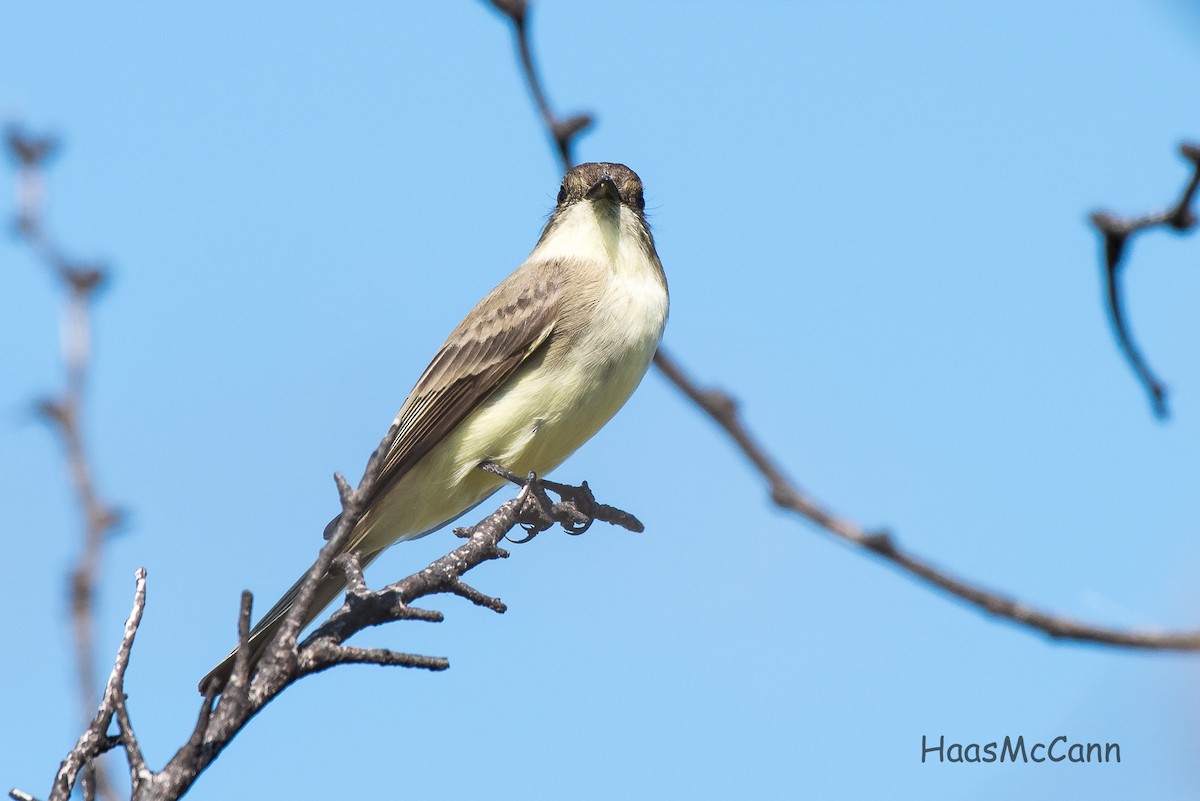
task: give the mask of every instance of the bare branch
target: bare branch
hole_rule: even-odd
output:
[[[570,496],[584,489],[555,484],[550,489],[569,499],[550,502],[537,476],[529,476],[518,495],[473,526],[458,531],[467,541],[420,571],[377,591],[368,590],[355,559],[340,559],[337,564],[355,578],[342,607],[300,644],[275,642],[281,657],[249,667],[240,655],[223,693],[208,687],[192,736],[157,774],[147,768],[130,721],[122,684],[133,640],[145,601],[145,571],[139,571],[135,603],[100,710],[56,776],[51,801],[67,799],[84,770],[98,755],[116,746],[125,748],[136,798],[178,799],[244,726],[293,681],[340,664],[370,664],[440,671],[450,667],[446,658],[344,645],[345,641],[366,627],[399,620],[441,621],[442,613],[412,606],[414,600],[438,594],[454,594],[501,613],[505,604],[467,585],[461,578],[479,564],[509,555],[498,545],[516,525],[543,527],[546,520],[560,522],[568,529],[581,513]],[[379,476],[378,450],[357,489],[348,494],[339,530],[323,548],[315,564],[333,564],[322,557],[339,545],[343,527],[350,527],[360,514],[360,502]],[[245,645],[249,633],[250,595],[244,592],[238,621],[240,645]],[[106,734],[114,715],[119,723],[116,737]],[[628,517],[617,509],[605,516]],[[596,503],[597,510],[613,509]],[[395,433],[390,430],[385,446]]]
[[[127,697],[123,691],[117,696],[115,710],[119,732],[119,740],[125,751],[130,773],[132,792],[132,796],[136,798],[143,782],[149,775],[148,769],[130,719],[127,706]]]
[[[49,801],[67,801],[80,773],[99,756],[112,748],[119,742],[126,747],[132,771],[135,762],[144,770],[144,765],[130,726],[127,711],[122,712],[121,734],[115,740],[106,733],[117,710],[124,707],[124,677],[128,666],[134,639],[141,621],[146,599],[146,571],[141,567],[135,574],[136,583],[133,607],[125,625],[122,638],[113,667],[98,709],[90,724],[63,761],[55,778]]]
[[[842,541],[875,554],[904,571],[992,615],[1016,623],[1058,639],[1153,650],[1200,651],[1200,631],[1178,632],[1112,629],[1088,624],[1036,609],[995,592],[978,587],[937,568],[925,560],[902,550],[890,534],[869,531],[848,520],[835,516],[793,484],[783,473],[775,461],[742,424],[734,399],[719,390],[703,390],[660,350],[656,362],[666,377],[726,432],[768,483],[773,501],[782,508],[795,512]]]
[[[507,607],[499,599],[487,595],[460,580],[453,580],[448,583],[448,588],[450,592],[469,601],[478,606],[500,613],[507,611]]]
[[[91,307],[98,289],[107,281],[107,271],[102,266],[70,260],[48,234],[43,220],[44,200],[44,166],[59,147],[54,137],[34,135],[12,125],[6,133],[7,150],[18,166],[18,204],[15,214],[16,231],[51,276],[61,285],[66,294],[62,330],[62,349],[64,364],[64,388],[60,397],[42,400],[37,407],[63,445],[72,488],[83,518],[83,544],[69,581],[70,611],[76,649],[76,666],[83,719],[88,719],[97,700],[98,689],[95,683],[94,614],[97,576],[100,572],[105,541],[119,520],[119,513],[99,496],[83,429],[84,408],[92,337]],[[94,797],[95,791],[110,801],[119,798],[112,782],[99,763],[89,762],[84,780],[86,798]]]
[[[157,774],[147,768],[129,717],[123,683],[133,641],[145,603],[145,570],[138,571],[134,606],[102,702],[91,724],[61,765],[49,801],[65,801],[94,758],[115,747],[123,747],[128,759],[135,798],[178,799],[244,726],[293,681],[340,664],[370,664],[440,671],[450,667],[446,658],[344,645],[346,640],[366,627],[399,620],[441,621],[442,613],[412,606],[414,600],[438,594],[455,594],[498,612],[506,611],[503,603],[463,583],[462,576],[481,563],[509,555],[498,545],[515,525],[541,526],[545,520],[572,521],[581,514],[571,501],[549,502],[539,480],[531,475],[515,497],[473,526],[458,531],[467,541],[420,571],[377,591],[367,590],[355,559],[338,559],[338,565],[356,577],[342,607],[302,643],[275,647],[283,650],[282,658],[248,667],[244,656],[235,659],[235,668],[218,701],[218,689],[208,687],[192,736]],[[351,525],[359,514],[359,501],[378,478],[377,450],[358,488],[348,496],[339,527]],[[249,593],[243,593],[238,622],[240,645],[247,642],[251,602]],[[340,542],[340,530],[322,549],[316,563]],[[550,489],[570,494],[581,489],[556,484]],[[114,715],[119,723],[117,736],[106,734]],[[29,798],[19,790],[11,791],[12,798]],[[385,445],[396,432],[390,430]]]
[[[552,140],[564,172],[573,166],[573,146],[576,139],[592,126],[594,119],[591,114],[583,113],[564,118],[557,117],[551,108],[535,65],[530,44],[528,29],[529,10],[527,0],[488,0],[492,6],[509,19],[512,24],[515,42],[526,82],[546,129]]]
[[[253,603],[252,594],[247,590],[242,592],[238,618],[238,645],[229,682],[225,688],[225,695],[239,699],[240,704],[245,702],[244,697],[248,690],[250,667],[249,653],[247,646],[249,639],[250,625]]]
[[[394,652],[387,649],[371,649],[336,645],[326,639],[314,643],[307,649],[301,663],[301,669],[311,673],[342,664],[368,664],[416,668],[434,671],[441,671],[449,668],[449,661],[444,658]]]
[[[1180,154],[1192,164],[1192,175],[1176,203],[1167,209],[1152,214],[1122,218],[1099,210],[1089,215],[1093,225],[1101,235],[1103,243],[1107,307],[1119,348],[1149,395],[1154,414],[1161,419],[1169,415],[1166,401],[1167,389],[1160,379],[1152,372],[1139,348],[1133,342],[1124,308],[1119,276],[1132,237],[1144,231],[1160,227],[1179,233],[1189,232],[1196,226],[1196,216],[1191,207],[1200,184],[1200,145],[1185,143],[1180,145]]]
[[[304,577],[295,601],[284,618],[283,623],[265,647],[262,664],[269,665],[296,660],[296,639],[313,601],[315,592],[323,577],[329,573],[335,559],[345,550],[344,546],[365,510],[369,501],[376,489],[386,455],[399,432],[399,423],[393,422],[380,444],[369,459],[362,478],[357,489],[351,489],[345,478],[338,472],[333,475],[343,510],[325,531],[327,541]],[[219,691],[219,676],[214,678],[213,687],[201,686],[201,692]],[[218,709],[218,716],[233,700],[223,696]],[[269,696],[282,689],[282,685],[262,691]],[[239,654],[245,651],[246,641],[239,641]],[[285,670],[280,676],[288,675],[291,671]]]
[[[531,535],[547,529],[555,523],[559,523],[568,534],[577,535],[583,533],[595,521],[605,522],[636,533],[642,533],[646,528],[636,517],[615,507],[597,503],[586,481],[578,487],[562,484],[545,479],[537,480],[533,474],[523,479],[503,467],[492,462],[486,462],[481,465],[482,470],[494,473],[534,494],[543,515],[540,525]],[[561,502],[552,503],[546,492],[547,489],[560,495]]]
[[[347,591],[352,594],[361,594],[367,591],[359,554],[352,552],[348,552],[334,559],[334,565],[341,568],[346,578]]]

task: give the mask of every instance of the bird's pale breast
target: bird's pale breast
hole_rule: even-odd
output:
[[[603,288],[586,308],[592,319],[577,320],[566,340],[556,342],[537,358],[531,358],[420,462],[379,503],[361,547],[364,552],[428,533],[473,507],[501,486],[501,479],[477,468],[482,461],[491,460],[522,476],[530,471],[543,475],[554,469],[612,418],[640,383],[661,337],[667,311],[666,288],[646,266],[597,261],[593,268]]]

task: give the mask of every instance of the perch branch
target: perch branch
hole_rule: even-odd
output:
[[[522,483],[520,493],[473,526],[455,532],[467,541],[420,571],[377,591],[366,589],[356,559],[334,559],[332,554],[342,545],[342,528],[351,529],[361,514],[362,502],[379,477],[378,450],[357,489],[344,494],[343,519],[314,564],[343,569],[354,577],[343,606],[301,643],[277,634],[271,649],[275,656],[250,667],[240,652],[225,688],[207,687],[193,734],[158,773],[147,768],[126,709],[123,679],[133,639],[145,600],[145,573],[139,570],[135,604],[109,684],[93,722],[63,762],[49,800],[67,801],[82,772],[97,756],[118,746],[124,749],[129,763],[135,799],[178,799],[239,732],[263,708],[290,684],[306,676],[342,664],[368,664],[438,670],[450,667],[446,658],[345,645],[347,639],[365,628],[397,620],[441,621],[442,613],[412,606],[416,600],[438,594],[458,595],[497,612],[505,612],[505,604],[466,585],[462,576],[482,563],[509,555],[499,545],[516,525],[543,530],[556,522],[569,530],[578,524],[581,513],[574,495],[580,488],[554,484],[549,491],[564,493],[560,502],[550,501],[540,480],[531,475]],[[602,504],[595,504],[594,519],[636,529],[632,516]],[[250,613],[250,596],[244,593],[238,617],[239,645],[247,642]],[[119,724],[117,737],[105,734],[115,715]],[[16,789],[10,794],[17,799],[32,798]],[[382,449],[396,432],[391,431]]]
[[[391,432],[373,457],[358,488],[345,496],[343,518],[315,564],[346,570],[353,578],[344,604],[300,644],[276,634],[276,658],[261,661],[251,672],[245,691],[233,692],[228,687],[212,709],[215,692],[211,688],[203,706],[195,735],[152,780],[155,798],[178,798],[253,716],[295,680],[340,664],[371,664],[442,670],[450,666],[445,658],[347,646],[344,642],[364,628],[398,620],[441,621],[442,613],[412,606],[416,600],[438,594],[456,594],[501,613],[505,605],[467,586],[461,578],[479,564],[508,556],[499,544],[516,525],[541,526],[548,517],[556,522],[574,519],[578,512],[569,499],[546,506],[541,502],[540,481],[530,476],[517,496],[471,527],[456,532],[467,541],[422,570],[375,592],[360,583],[361,573],[355,559],[334,559],[333,554],[361,514],[361,505],[378,479],[382,456],[395,432]],[[626,513],[599,505],[595,519],[620,524],[628,519]],[[239,638],[245,641],[244,627]]]

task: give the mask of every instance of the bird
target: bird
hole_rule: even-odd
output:
[[[498,474],[480,468],[490,462],[518,475],[549,473],[604,426],[626,402],[643,379],[662,338],[670,305],[665,274],[646,218],[643,184],[635,172],[621,163],[592,162],[572,167],[563,177],[557,201],[532,252],[518,268],[481,299],[447,337],[403,403],[393,423],[398,430],[383,459],[380,475],[340,553],[356,553],[363,568],[391,545],[432,533],[485,500],[505,482]],[[250,665],[257,663],[299,593],[303,575],[251,630],[246,645]],[[345,588],[344,572],[333,568],[320,579],[301,629],[311,623]],[[220,689],[229,679],[237,649],[201,680],[201,693]],[[326,527],[326,539],[337,526],[340,516]]]

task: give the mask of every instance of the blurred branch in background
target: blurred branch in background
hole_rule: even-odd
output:
[[[1154,414],[1161,419],[1169,415],[1166,399],[1167,388],[1151,370],[1132,339],[1124,309],[1124,302],[1119,277],[1132,236],[1141,232],[1160,227],[1179,233],[1186,233],[1195,227],[1196,217],[1191,207],[1200,183],[1200,144],[1184,143],[1180,145],[1180,154],[1191,163],[1193,171],[1190,180],[1176,203],[1166,210],[1141,216],[1121,217],[1102,211],[1093,212],[1089,218],[1103,239],[1107,306],[1118,345],[1149,395]]]
[[[97,489],[84,434],[85,403],[92,335],[91,307],[108,274],[102,265],[69,259],[48,233],[44,222],[44,168],[59,148],[56,140],[50,136],[34,135],[12,125],[6,132],[7,151],[18,167],[15,231],[66,294],[60,338],[66,379],[60,396],[42,399],[36,406],[42,417],[51,425],[64,447],[69,477],[83,520],[83,543],[69,583],[70,611],[76,646],[76,665],[84,720],[91,720],[99,691],[95,683],[94,608],[105,540],[120,519],[117,510],[102,499]],[[84,773],[84,797],[91,800],[97,792],[105,799],[118,798],[111,781],[101,767],[92,762]]]
[[[891,534],[872,531],[829,512],[825,506],[799,489],[785,475],[778,462],[745,427],[738,414],[736,401],[723,390],[699,388],[686,371],[660,347],[653,360],[663,375],[728,434],[742,454],[752,463],[768,484],[773,502],[782,508],[794,512],[841,541],[878,556],[904,572],[985,612],[1057,639],[1143,649],[1185,651],[1200,651],[1200,631],[1172,632],[1153,630],[1122,630],[1090,625],[1034,608],[996,592],[982,588],[951,575],[922,558],[902,550]],[[487,0],[511,22],[525,77],[560,157],[563,173],[573,166],[571,155],[574,140],[585,127],[572,125],[572,120],[592,120],[586,113],[563,121],[556,117],[548,105],[530,53],[527,1],[523,0]],[[1162,223],[1181,231],[1195,222],[1188,208],[1200,177],[1200,159],[1196,148],[1184,145],[1184,155],[1197,164],[1197,172],[1179,204],[1171,211],[1124,223],[1128,229],[1121,237],[1121,244],[1130,232]]]

